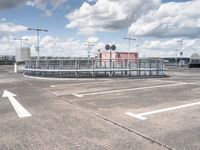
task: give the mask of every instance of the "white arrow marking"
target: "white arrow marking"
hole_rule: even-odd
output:
[[[10,101],[17,114],[19,118],[28,117],[33,116],[18,102],[15,98],[16,95],[6,90],[4,90],[2,97],[5,98],[7,97]]]
[[[149,112],[142,113],[138,114],[135,114],[128,112],[125,114],[133,117],[134,117],[138,119],[143,120],[147,119],[147,118],[143,116],[145,116],[153,114],[160,113],[173,110],[184,108],[193,106],[198,105],[200,105],[200,102],[194,102],[196,103],[192,103],[178,106],[174,107],[167,108],[153,111]]]

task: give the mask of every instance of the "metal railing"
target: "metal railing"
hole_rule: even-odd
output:
[[[9,64],[14,64],[15,60],[15,56],[6,56],[0,55],[0,66],[2,63],[2,65],[6,64],[11,65]]]
[[[35,76],[40,76],[63,77],[110,77],[133,76],[161,76],[165,75],[164,61],[161,59],[152,59],[148,58],[150,59],[128,59],[130,60],[124,59],[70,59],[33,59],[25,61],[25,68],[24,70],[25,74]]]

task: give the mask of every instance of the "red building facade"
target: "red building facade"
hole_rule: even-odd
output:
[[[119,62],[120,58],[122,60],[128,60],[132,62],[133,61],[134,63],[137,58],[138,60],[138,53],[134,52],[113,52],[112,50],[111,54],[109,51],[100,51],[98,55],[98,58],[102,60],[105,59],[113,59],[113,61],[118,60]]]

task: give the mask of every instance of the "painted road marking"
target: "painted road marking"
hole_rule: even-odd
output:
[[[107,81],[109,80],[101,82],[96,82],[82,83],[67,84],[64,84],[52,85],[49,87],[53,88],[58,87],[65,87],[77,85],[86,85],[99,84],[110,83],[114,83],[118,82],[116,83],[123,82],[127,82],[134,81],[130,79],[128,80],[111,80]],[[137,79],[140,80],[147,80],[145,79]]]
[[[65,84],[53,85],[49,86],[52,88],[59,87],[64,87],[78,85],[85,85],[96,84],[109,83],[114,81],[106,81],[104,82],[97,82],[83,83],[79,83],[69,84]]]
[[[16,95],[6,90],[4,90],[2,97],[4,98],[8,98],[10,101],[17,114],[19,118],[29,117],[32,116],[22,105],[18,102],[15,98]]]
[[[158,88],[165,87],[178,86],[182,85],[186,85],[188,83],[178,83],[176,84],[171,84],[159,85],[151,86],[143,87],[135,88],[123,89],[115,90],[107,91],[97,92],[91,93],[81,94],[75,93],[71,94],[73,95],[80,98],[86,96],[99,95],[103,94],[107,94],[121,92],[134,91],[148,89]]]
[[[150,115],[164,112],[169,111],[180,109],[193,106],[198,105],[200,105],[200,102],[194,102],[196,103],[192,103],[178,106],[172,107],[167,108],[153,111],[142,113],[136,114],[129,112],[128,112],[125,114],[136,118],[142,120],[146,120],[147,118],[143,116],[147,116]]]

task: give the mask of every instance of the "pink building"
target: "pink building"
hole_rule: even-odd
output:
[[[112,50],[111,55],[110,57],[110,52],[108,51],[100,51],[98,55],[98,58],[102,60],[106,59],[110,59],[110,58],[114,61],[120,61],[120,60],[124,61],[125,59],[129,59],[131,63],[132,62],[135,62],[136,59],[138,59],[138,53],[134,52],[113,52]]]

